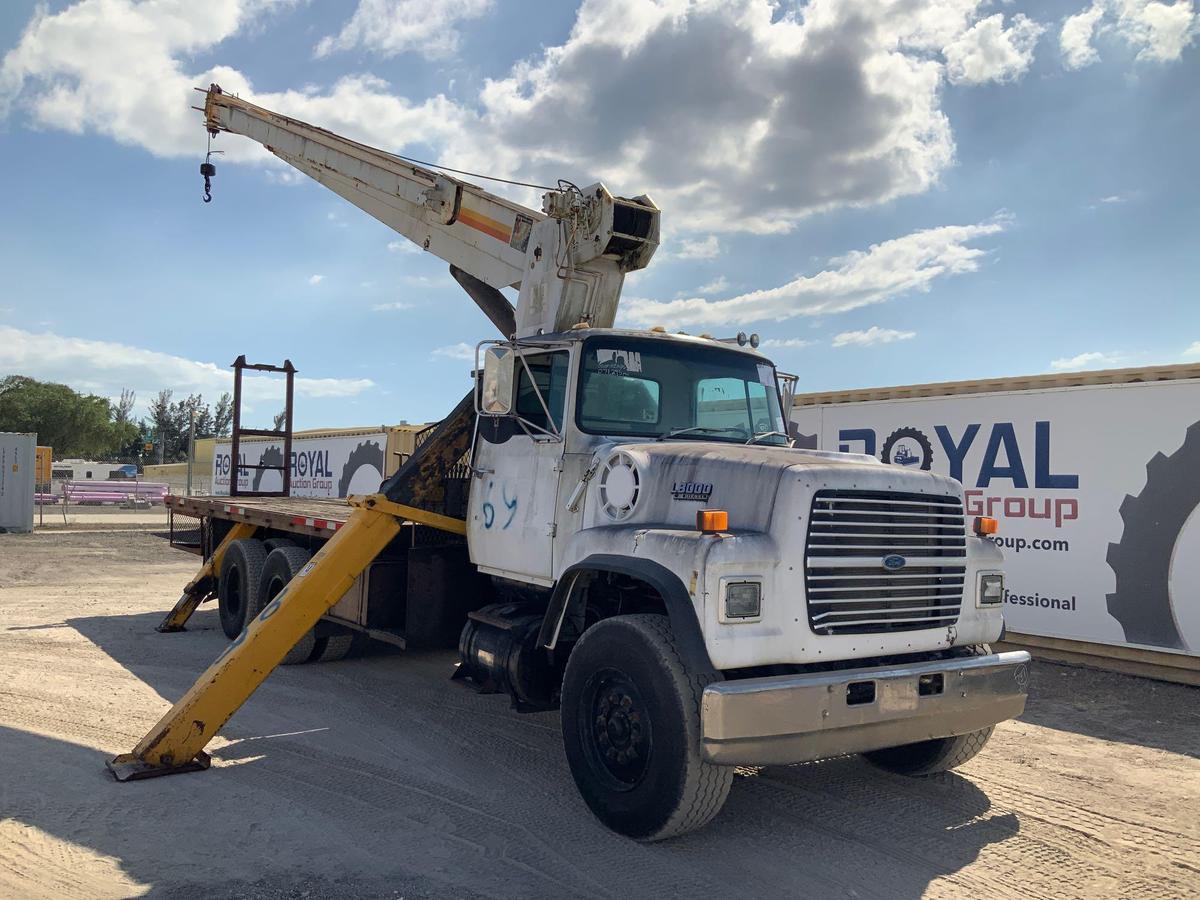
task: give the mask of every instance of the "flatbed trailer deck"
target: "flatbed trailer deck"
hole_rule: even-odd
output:
[[[164,500],[171,513],[203,520],[215,518],[231,522],[243,522],[258,527],[328,538],[346,522],[352,510],[345,499],[325,499],[294,497],[254,497],[232,498],[225,496],[182,496],[168,495]]]
[[[323,617],[319,630],[326,634],[346,629],[398,646],[454,646],[466,612],[491,598],[490,585],[483,582],[466,563],[467,549],[462,536],[406,521],[388,549],[359,577],[354,586]],[[290,541],[314,553],[346,524],[355,508],[344,498],[189,496],[168,495],[165,501],[171,515],[171,544],[202,556],[207,564],[235,526],[241,528],[236,537],[248,537],[265,542]],[[212,584],[197,591],[206,602],[217,598],[220,563],[219,558],[207,576]],[[457,588],[458,603],[433,602],[448,586]],[[199,527],[181,527],[175,517],[198,520]],[[171,626],[174,609],[159,630],[177,630],[183,625]]]

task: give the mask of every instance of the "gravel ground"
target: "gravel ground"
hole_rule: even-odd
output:
[[[741,773],[723,812],[706,830],[661,844],[639,845],[609,833],[593,820],[577,796],[563,758],[556,714],[516,715],[501,698],[475,695],[448,682],[452,654],[379,651],[345,662],[277,670],[213,743],[214,767],[209,772],[117,785],[104,770],[104,758],[130,749],[225,644],[213,609],[205,606],[183,634],[159,635],[153,630],[198,563],[148,532],[0,535],[0,897],[155,897],[204,898],[683,896],[981,897],[1200,896],[1200,690],[1063,666],[1036,664],[1029,708],[1022,719],[1000,725],[985,751],[957,772],[916,781],[875,771],[856,758]]]

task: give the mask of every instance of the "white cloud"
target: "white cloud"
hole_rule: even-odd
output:
[[[1059,40],[1065,68],[1076,69],[1092,64],[1101,58],[1092,43],[1097,34],[1111,33],[1137,50],[1137,60],[1165,62],[1178,60],[1185,49],[1193,43],[1200,30],[1200,23],[1192,0],[1177,0],[1167,3],[1156,0],[1095,0],[1090,6],[1064,20]]]
[[[680,239],[674,242],[668,241],[658,253],[657,257],[660,261],[669,259],[690,260],[702,260],[713,259],[720,255],[721,251],[720,241],[716,235],[711,234],[701,239]]]
[[[278,10],[294,5],[295,0],[221,0],[211,5],[178,0],[135,3],[131,0],[80,0],[56,13],[39,6],[16,46],[0,61],[0,119],[17,109],[34,126],[79,134],[92,131],[163,157],[192,157],[204,143],[201,115],[190,108],[200,96],[192,88],[214,82],[239,95],[362,140],[372,140],[397,151],[412,141],[439,143],[463,126],[467,114],[439,95],[417,104],[390,94],[384,81],[365,75],[344,77],[322,93],[311,87],[274,93],[253,91],[246,75],[222,64],[197,72],[187,63]],[[264,148],[238,137],[217,142],[227,161],[275,161]],[[278,176],[280,183],[290,183],[294,175]]]
[[[373,305],[372,310],[378,312],[384,312],[405,311],[413,308],[413,304],[402,302],[390,302]]]
[[[406,240],[391,241],[387,245],[387,249],[392,252],[416,254],[422,252],[420,247],[412,241]]]
[[[623,305],[623,318],[635,325],[667,324],[674,328],[685,324],[710,325],[751,322],[838,313],[881,302],[910,291],[927,291],[938,277],[976,271],[986,251],[967,244],[1002,231],[1008,220],[1000,218],[975,225],[947,226],[920,231],[835,258],[829,268],[810,276],[800,276],[782,286],[745,293],[730,299],[711,301],[701,297],[664,301],[629,297]]]
[[[359,0],[356,10],[338,34],[322,38],[313,51],[318,58],[334,52],[362,48],[387,56],[414,51],[430,60],[452,56],[457,50],[460,36],[456,26],[463,21],[480,17],[492,7],[492,0]]]
[[[118,396],[122,388],[132,388],[145,398],[166,387],[179,394],[202,393],[211,399],[233,388],[232,371],[218,365],[119,343],[63,336],[51,333],[34,333],[0,325],[0,372],[26,375],[39,379],[65,383],[77,389],[105,396]],[[301,397],[352,397],[374,387],[376,383],[366,378],[312,378],[296,376],[295,393]],[[250,402],[282,399],[284,392],[283,378],[246,374],[243,383],[245,397]]]
[[[800,12],[768,0],[583,0],[567,40],[513,66],[504,77],[486,81],[477,96],[461,104],[439,95],[416,101],[398,95],[381,79],[360,73],[326,86],[271,92],[255,91],[245,74],[221,64],[200,72],[191,63],[289,0],[222,0],[212,5],[179,0],[80,0],[56,13],[40,7],[19,42],[0,64],[0,116],[15,105],[33,125],[79,133],[93,131],[161,156],[193,156],[204,139],[191,87],[213,82],[265,106],[398,153],[415,144],[466,169],[521,177],[546,184],[563,175],[582,182],[601,177],[620,193],[651,192],[679,233],[782,232],[813,212],[875,204],[928,190],[954,159],[954,141],[940,99],[950,57],[966,77],[1013,77],[1022,60],[1021,28],[974,31],[981,0],[881,4],[871,0],[814,0]],[[325,49],[355,45],[392,53],[412,45],[413,8],[433,23],[481,10],[481,0],[451,5],[440,0],[388,4],[366,0]],[[273,160],[263,148],[231,135],[219,141],[229,160]],[[677,258],[709,258],[720,250],[715,237],[681,243]],[[434,49],[453,39],[454,27],[439,31],[419,47]],[[1001,55],[986,64],[972,62],[983,50]]]
[[[1188,357],[1200,357],[1200,341],[1198,341],[1193,343],[1184,351],[1183,356]]]
[[[473,362],[475,359],[475,347],[464,342],[460,342],[455,344],[434,349],[431,354],[432,357],[439,357],[460,360],[468,360]]]
[[[1116,8],[1116,27],[1119,34],[1131,45],[1138,49],[1137,59],[1157,61],[1173,61],[1179,59],[1184,49],[1194,41],[1197,33],[1197,18],[1191,0],[1177,0],[1170,4],[1149,0],[1116,0],[1110,5]]]
[[[326,277],[322,274],[313,274],[308,279],[308,284],[315,286],[321,283]]]
[[[811,346],[817,343],[813,340],[794,338],[786,339],[765,339],[761,341],[760,347],[764,349],[797,349]]]
[[[1071,358],[1062,358],[1051,361],[1050,368],[1055,371],[1069,371],[1110,367],[1117,366],[1124,358],[1122,354],[1093,351],[1081,353]]]
[[[1069,69],[1078,69],[1098,61],[1099,55],[1091,45],[1092,38],[1098,23],[1104,13],[1103,5],[1096,3],[1082,11],[1065,19],[1060,33],[1059,42],[1064,66]]]
[[[305,174],[295,169],[277,169],[273,168],[265,170],[264,174],[269,183],[285,186],[295,186],[309,180]]]
[[[832,343],[832,347],[859,346],[869,346],[911,339],[916,336],[916,332],[910,331],[902,331],[872,326],[867,329],[842,332],[834,336]]]
[[[718,293],[725,291],[729,286],[729,282],[727,278],[722,275],[703,285],[697,289],[698,293],[702,295],[706,295]]]
[[[1027,71],[1032,61],[1034,48],[1045,27],[1022,14],[1013,17],[1011,27],[1004,28],[1004,15],[997,13],[979,21],[944,48],[948,79],[955,83],[977,84],[992,81],[1002,82],[1015,80]]]

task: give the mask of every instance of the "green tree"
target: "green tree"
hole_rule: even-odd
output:
[[[231,434],[233,413],[231,395],[227,392],[220,395],[214,408],[213,415],[212,436],[219,437],[226,437]]]
[[[130,389],[122,389],[120,397],[117,402],[112,404],[111,416],[115,424],[121,425],[132,422],[131,416],[136,400],[136,393]]]
[[[40,444],[51,446],[58,457],[85,456],[107,456],[117,450],[122,434],[113,428],[112,407],[106,398],[88,394],[81,394],[62,384],[40,382],[27,376],[13,375],[0,380],[0,431],[36,432]]]

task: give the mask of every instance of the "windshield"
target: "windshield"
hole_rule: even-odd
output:
[[[788,438],[771,432],[786,432],[772,364],[748,354],[712,346],[631,338],[620,339],[595,337],[584,344],[576,422],[581,430],[594,434],[731,441],[741,443],[757,438],[756,443],[786,445]]]

